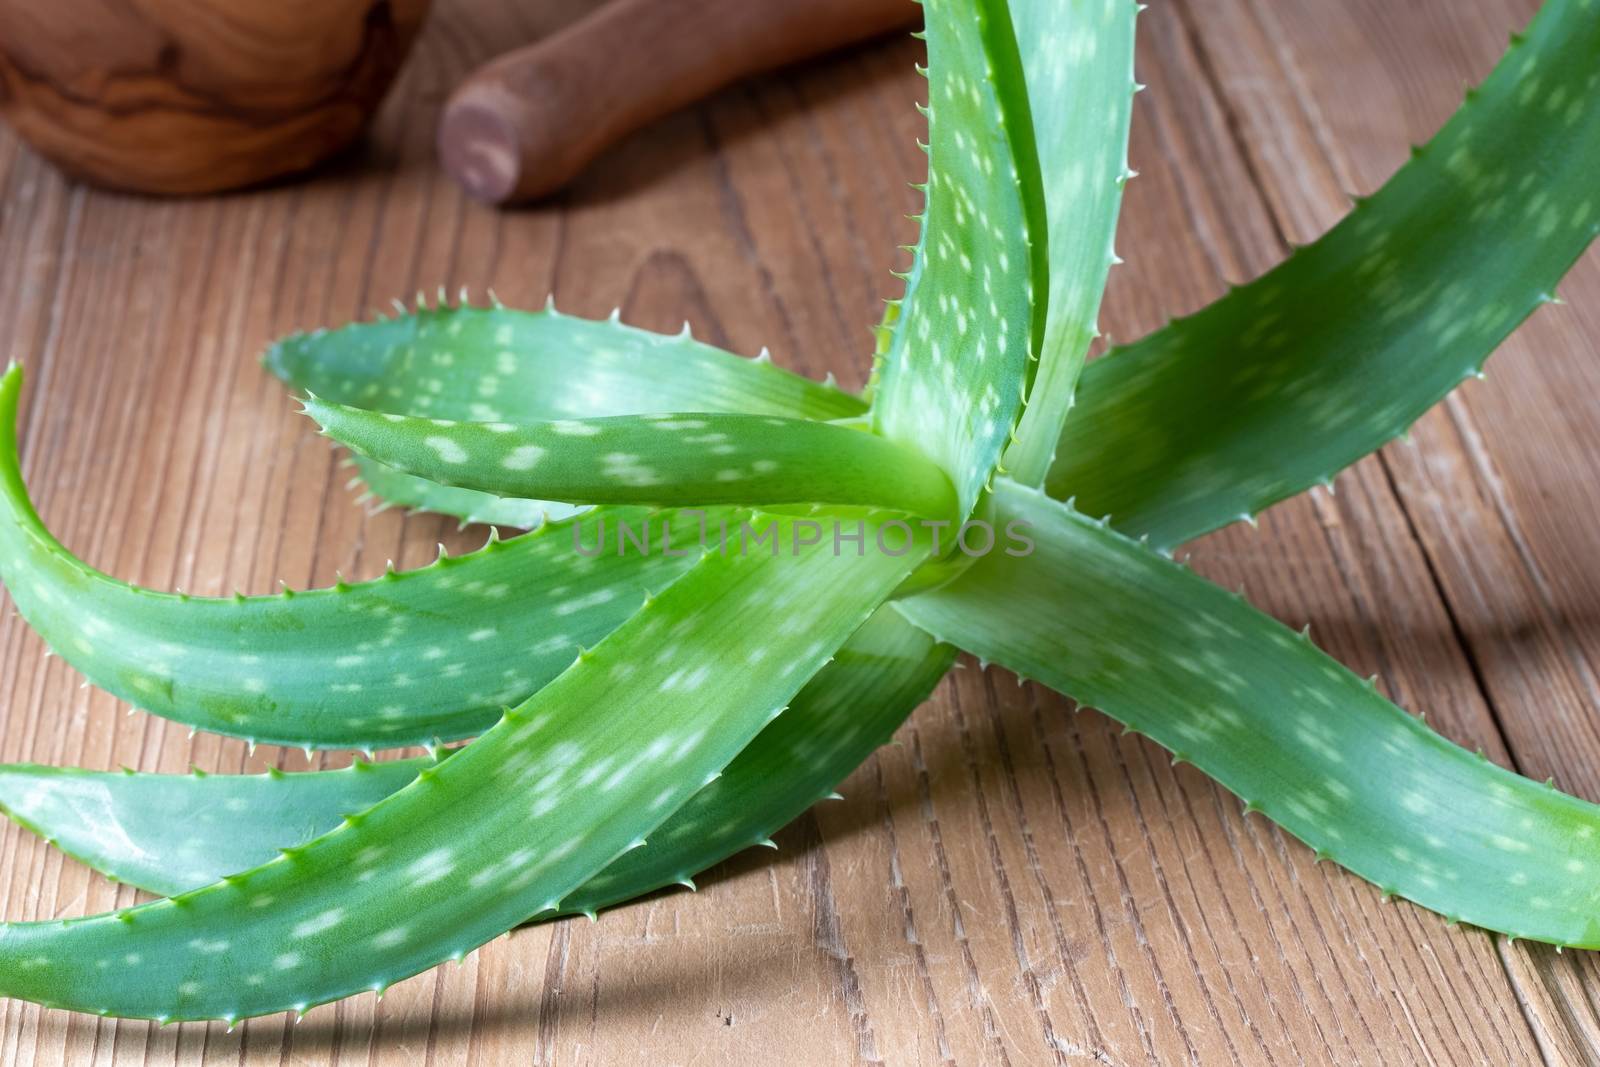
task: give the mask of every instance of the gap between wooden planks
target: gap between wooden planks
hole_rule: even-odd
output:
[[[1595,960],[1465,932],[1325,867],[1198,774],[1050,694],[968,666],[827,804],[779,835],[782,850],[732,860],[695,895],[665,895],[587,922],[535,927],[389,991],[318,1009],[297,1027],[278,1017],[239,1027],[121,1024],[0,1005],[0,1063],[497,1063],[845,1062],[1564,1063],[1599,1059]],[[787,366],[860,384],[873,321],[919,174],[912,42],[881,45],[727,93],[626,143],[552,207],[500,216],[465,203],[431,165],[430,122],[442,94],[475,61],[558,18],[505,0],[456,0],[441,6],[365,154],[310,183],[183,205],[69,189],[7,137],[0,137],[0,345],[29,362],[24,457],[41,510],[69,545],[119,577],[209,594],[377,574],[389,556],[409,567],[481,539],[434,518],[362,514],[333,456],[252,361],[270,336],[366,314],[417,288],[493,287],[509,303],[533,306],[552,290],[563,308],[671,330],[687,316],[700,335],[749,354],[767,343]],[[1597,265],[1592,253],[1562,290],[1572,306],[1542,312],[1491,364],[1489,377],[1419,423],[1413,446],[1397,445],[1338,479],[1338,496],[1301,499],[1193,546],[1197,567],[1295,625],[1309,620],[1322,645],[1450,734],[1527,773],[1597,800],[1595,545]],[[1143,15],[1134,165],[1105,327],[1129,339],[1260,271],[1339,217],[1345,191],[1368,191],[1440,123],[1532,11],[1532,4],[1168,0]],[[167,771],[306,766],[304,755],[197,737],[87,690],[16,620],[0,622],[0,758]],[[10,827],[0,839],[0,896],[7,919],[84,914],[134,899]]]

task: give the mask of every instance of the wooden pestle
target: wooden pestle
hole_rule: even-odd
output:
[[[477,199],[498,204],[537,199],[561,187],[608,146],[635,129],[737,80],[920,22],[920,7],[911,0],[616,0],[540,43],[508,53],[477,70],[452,95],[439,122],[438,151],[444,166]]]

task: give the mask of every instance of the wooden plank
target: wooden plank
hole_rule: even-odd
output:
[[[1600,799],[1593,758],[1597,750],[1595,634],[1582,624],[1594,591],[1584,549],[1592,544],[1597,498],[1589,476],[1600,458],[1592,417],[1571,398],[1593,395],[1593,301],[1582,296],[1600,291],[1600,276],[1592,252],[1567,281],[1578,314],[1536,316],[1495,358],[1492,383],[1462,390],[1417,425],[1412,444],[1387,448],[1380,463],[1398,498],[1401,522],[1391,536],[1419,543],[1448,612],[1449,626],[1471,661],[1473,677],[1510,749],[1497,758],[1534,777],[1556,776],[1564,789]],[[1308,240],[1343,212],[1345,191],[1369,192],[1403,159],[1406,144],[1424,139],[1460,103],[1459,85],[1482,78],[1504,44],[1506,33],[1531,18],[1535,4],[1507,3],[1461,7],[1277,5],[1228,3],[1228,18],[1196,22],[1218,60],[1217,69],[1245,140],[1264,147],[1253,159],[1264,187],[1275,191],[1274,214],[1289,240]],[[1546,947],[1502,947],[1501,953],[1546,1041],[1564,1046],[1556,1019],[1564,1019],[1591,1059],[1600,1025],[1590,991],[1599,975],[1589,952],[1559,956]],[[1263,65],[1293,94],[1259,92]],[[1341,100],[1336,109],[1317,100]]]
[[[1327,868],[1193,771],[1056,697],[969,664],[829,803],[705,880],[699,895],[668,894],[586,921],[528,928],[388,993],[239,1027],[99,1022],[10,1002],[0,1007],[0,1061],[23,1063],[331,1062],[576,1063],[796,1060],[808,1062],[1515,1063],[1595,1058],[1594,964],[1458,930]],[[0,343],[29,361],[25,464],[42,511],[68,544],[118,576],[204,594],[324,582],[427,561],[436,541],[466,549],[482,538],[437,519],[355,509],[345,474],[251,357],[275,333],[361,316],[416,288],[494,287],[507,303],[538,305],[552,291],[563,308],[673,330],[685,317],[708,339],[854,385],[864,380],[866,330],[885,296],[919,173],[913,43],[887,43],[740,88],[632,138],[552,206],[502,215],[465,203],[431,165],[430,122],[444,91],[477,57],[546,31],[582,6],[459,0],[441,6],[365,153],[316,181],[185,205],[70,190],[5,136],[0,146]],[[1321,644],[1462,741],[1598,798],[1591,782],[1587,534],[1596,456],[1580,339],[1600,336],[1591,301],[1575,300],[1565,327],[1544,316],[1498,362],[1509,389],[1479,388],[1420,427],[1417,442],[1341,476],[1338,496],[1299,500],[1195,546],[1196,566],[1294,624],[1310,620]],[[1338,216],[1342,188],[1369,188],[1447,113],[1463,78],[1484,71],[1527,3],[1389,5],[1193,0],[1144,15],[1134,166],[1106,327],[1131,338],[1265,267]],[[88,691],[16,621],[0,621],[0,758],[147,769],[304,767],[304,755],[196,737]],[[88,913],[134,899],[11,827],[0,838],[0,905],[9,919]],[[1568,295],[1600,286],[1591,256]]]

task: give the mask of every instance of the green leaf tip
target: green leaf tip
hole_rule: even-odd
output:
[[[182,776],[86,771],[30,765],[0,766],[0,805],[13,820],[103,874],[170,897],[271,861],[280,846],[293,846],[334,829],[341,819],[356,825],[365,820],[365,809],[416,780],[427,761],[403,760],[372,764],[358,760],[346,770],[295,774]],[[653,833],[649,847],[620,857],[564,899],[565,913],[609,906],[669,885],[694,885],[691,876],[778,828],[816,800],[839,800],[832,786],[888,738],[945,673],[955,655],[886,607],[873,615],[795,697],[789,714],[778,717]]]
[[[455,558],[445,556],[423,569],[288,595],[213,598],[174,595],[127,585],[86,566],[51,536],[32,507],[18,465],[15,428],[23,375],[17,368],[0,380],[0,573],[19,612],[59,655],[96,684],[140,708],[197,728],[263,743],[362,750],[459,739],[486,729],[506,704],[520,702],[567,666],[576,647],[595,644],[640,606],[644,587],[670,584],[693,560],[677,555],[594,550],[602,528],[654,531],[656,539],[696,545],[708,516],[611,508]]]
[[[1600,948],[1600,808],[1515,774],[1447,741],[1292,631],[1207,581],[1037,492],[1003,482],[996,499],[1003,520],[1026,519],[1040,550],[1024,560],[991,554],[941,590],[897,604],[897,609],[929,632],[1097,708],[1205,772],[1240,797],[1243,811],[1263,814],[1320,853],[1393,894],[1480,927],[1556,944]]]
[[[267,369],[292,386],[325,400],[421,416],[480,421],[534,421],[679,410],[743,412],[825,420],[851,417],[865,411],[864,403],[836,388],[781,370],[768,359],[744,359],[683,335],[666,335],[627,326],[617,317],[596,321],[555,312],[553,303],[541,312],[524,312],[499,306],[401,309],[397,317],[289,336],[271,345],[262,359]]]
[[[1167,548],[1316,485],[1400,434],[1458,384],[1477,374],[1488,355],[1546,296],[1600,231],[1600,198],[1593,194],[1600,163],[1600,96],[1594,92],[1594,57],[1600,53],[1600,20],[1583,0],[1549,0],[1521,41],[1422,151],[1321,239],[1296,250],[1278,267],[1206,308],[1088,366],[1046,483],[1053,496],[1077,495],[1085,510],[1114,513],[1125,531],[1150,533],[1154,544]],[[1569,100],[1553,110],[1536,86],[1572,88]]]

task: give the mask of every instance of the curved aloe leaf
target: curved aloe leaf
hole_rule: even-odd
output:
[[[961,517],[968,515],[994,472],[1019,417],[1032,379],[1044,309],[1046,222],[1027,96],[1011,19],[1003,0],[928,0],[924,4],[929,67],[929,162],[925,212],[903,300],[890,314],[892,337],[873,375],[873,428],[928,455],[949,475],[958,495]]]
[[[288,336],[273,344],[264,357],[266,368],[290,385],[338,402],[371,409],[465,421],[533,422],[679,410],[741,412],[828,421],[861,415],[866,404],[850,394],[781,369],[765,358],[747,359],[695,340],[687,333],[664,335],[622,324],[617,317],[599,321],[558,313],[552,306],[541,312],[442,305],[376,321]]]
[[[1600,22],[1590,0],[1551,0],[1478,91],[1412,160],[1327,234],[1264,276],[1195,314],[1089,365],[1047,483],[1050,492],[1166,547],[1238,519],[1320,482],[1396,436],[1459,383],[1477,373],[1491,352],[1534,308],[1551,300],[1558,280],[1600,231],[1600,94],[1595,91]]]
[[[102,916],[0,926],[0,994],[83,1011],[132,1017],[232,1019],[315,1004],[387,984],[469,950],[559,901],[644,838],[725,767],[925,556],[926,544],[904,554],[837,555],[819,546],[778,555],[711,553],[593,650],[480,738],[389,798],[275,861],[193,892]],[[763,516],[758,522],[788,544],[796,520]]]
[[[103,689],[151,712],[201,729],[267,743],[372,749],[474,735],[569,665],[581,647],[591,646],[636,610],[648,593],[673,581],[692,560],[659,552],[597,552],[602,522],[608,523],[607,546],[615,543],[622,522],[686,547],[697,543],[706,516],[694,513],[654,515],[635,508],[607,511],[507,541],[493,540],[477,553],[362,583],[275,596],[207,598],[161,593],[124,584],[82,563],[49,534],[28,499],[18,464],[15,424],[23,371],[13,366],[0,381],[0,573],[20,613],[62,658]]]
[[[438,306],[375,321],[286,337],[270,347],[263,362],[286,383],[336,402],[402,414],[467,421],[535,422],[671,411],[720,411],[826,420],[850,418],[864,413],[865,403],[829,383],[820,384],[776,367],[764,356],[748,360],[693,339],[687,331],[671,337],[625,325],[616,314],[608,321],[587,320],[555,311],[525,312],[500,307],[444,306]],[[360,474],[372,492],[392,504],[455,515],[466,520],[529,528],[576,510],[565,504],[510,499],[433,483],[357,456]]]
[[[1135,21],[1141,6],[1134,0],[1011,0],[1010,5],[1027,86],[1048,221],[1048,293],[1046,320],[1036,378],[1003,465],[1011,479],[1028,486],[1042,483],[1054,455],[1088,346],[1097,333],[1098,312],[1109,267],[1117,262],[1114,240],[1123,187],[1133,173],[1127,166],[1128,131],[1136,85],[1133,78]]]
[[[121,771],[105,772],[31,764],[0,765],[0,808],[6,816],[105,876],[165,896],[196,889],[276,859],[280,849],[300,846],[337,828],[347,813],[363,811],[416,780],[435,760],[425,758],[355,764],[340,770],[287,773],[274,770],[260,775],[164,775]]]
[[[891,607],[880,609],[795,698],[788,712],[773,722],[731,762],[722,777],[683,806],[654,836],[651,846],[627,854],[562,901],[562,911],[589,912],[633,898],[653,888],[679,882],[751,844],[769,843],[768,836],[814,803],[831,795],[833,788],[882,745],[929,694],[950,667],[956,652],[905,621]]]
[[[348,812],[363,811],[408,784],[433,760],[357,763],[345,770],[255,775],[166,775],[89,771],[32,765],[0,766],[0,806],[8,816],[80,861],[113,878],[164,895],[177,894],[270,861],[280,848],[297,846],[334,829]],[[720,778],[690,798],[642,847],[625,854],[562,901],[563,912],[586,912],[679,882],[769,835],[826,793],[889,737],[946,672],[955,654],[903,620],[893,609],[880,609],[793,699],[789,711],[770,724],[730,763]]]
[[[528,530],[535,529],[547,522],[565,519],[589,511],[589,506],[555,502],[503,497],[468,489],[444,485],[397,470],[357,454],[349,459],[358,472],[350,487],[363,483],[367,494],[381,502],[374,511],[396,506],[414,511],[429,512],[457,517],[463,525],[477,523]]]
[[[828,423],[768,416],[715,413],[677,413],[518,424],[422,419],[306,398],[306,410],[332,439],[381,463],[436,482],[511,497],[553,499],[589,503],[625,503],[667,505],[823,503],[869,505],[926,515],[944,515],[955,507],[949,483],[940,469],[910,450],[870,433]]]
[[[1317,851],[1385,890],[1464,922],[1528,939],[1600,948],[1600,808],[1514,774],[1448,741],[1396,706],[1299,635],[1193,573],[1035,491],[1002,482],[995,495],[1000,522],[1026,521],[1038,550],[1023,559],[992,553],[945,589],[900,603],[903,613],[930,632],[1105,712],[1192,763]]]

